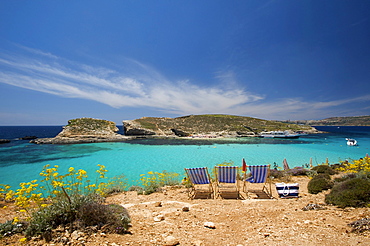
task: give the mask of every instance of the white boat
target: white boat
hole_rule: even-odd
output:
[[[294,133],[292,133],[288,131],[270,131],[268,132],[263,132],[259,134],[259,137],[264,138],[299,138],[300,136],[300,134]]]
[[[347,142],[347,145],[350,146],[357,146],[357,141],[354,139],[346,138]]]

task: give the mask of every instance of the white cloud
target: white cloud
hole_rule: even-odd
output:
[[[23,88],[70,98],[78,98],[97,101],[115,108],[132,107],[148,107],[165,112],[182,115],[190,114],[221,113],[244,115],[270,119],[305,119],[323,117],[330,112],[335,112],[334,108],[343,105],[357,102],[370,100],[370,95],[327,102],[308,102],[301,99],[291,98],[269,101],[267,97],[251,93],[239,85],[234,72],[230,71],[219,73],[216,77],[224,86],[200,86],[188,81],[170,81],[155,69],[137,61],[127,59],[126,64],[122,65],[125,70],[91,66],[70,61],[57,57],[51,54],[23,47],[22,55],[17,54],[13,55],[0,54],[0,82]]]

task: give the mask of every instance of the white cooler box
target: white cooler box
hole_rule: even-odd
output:
[[[280,198],[298,198],[299,196],[299,183],[277,183],[275,184],[277,191],[277,192]]]

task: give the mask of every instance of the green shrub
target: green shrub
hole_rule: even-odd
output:
[[[319,165],[314,167],[311,169],[315,171],[319,174],[322,173],[325,173],[331,175],[337,174],[338,172],[328,165]]]
[[[151,171],[147,173],[147,176],[144,174],[139,175],[141,176],[140,180],[144,189],[144,194],[148,195],[155,192],[159,191],[160,188],[168,185],[170,186],[179,185],[180,183],[178,179],[179,174],[170,172],[164,171],[161,173]]]
[[[328,179],[326,175],[318,175],[309,181],[307,188],[308,188],[308,192],[312,194],[317,194],[322,191],[325,190],[332,188],[333,184],[331,180],[330,179],[330,175]]]
[[[104,224],[104,232],[115,233],[124,233],[128,229],[130,221],[131,221],[127,211],[124,207],[114,204],[110,205],[106,205],[99,203],[93,202],[91,203],[86,203],[80,207],[77,213],[77,221],[81,224],[82,228],[89,226],[96,226],[100,229]]]
[[[309,170],[306,174],[308,177],[312,179],[313,178],[318,175],[316,171],[313,170]]]
[[[110,222],[109,226],[108,228],[110,232],[121,233],[126,233],[130,225],[131,220],[127,210],[123,207],[121,205],[113,204],[109,204],[111,205],[107,205],[109,209],[111,215],[111,219],[110,219],[106,222]]]
[[[328,195],[326,195],[325,201],[326,203],[335,205],[342,208],[347,207],[362,207],[368,205],[370,202],[370,180],[366,178],[356,177],[358,178],[352,178],[336,184]]]
[[[104,188],[104,196],[112,195],[113,194],[123,192],[127,189],[128,185],[127,180],[123,174],[120,174],[122,175],[115,176],[109,179],[109,183],[108,181],[102,188]]]
[[[344,181],[358,177],[358,174],[353,173],[349,173],[349,174],[344,175],[340,177],[335,178],[334,181],[336,183],[344,182]]]
[[[131,186],[129,189],[129,191],[135,191],[139,194],[143,194],[144,192],[144,188],[140,186]]]
[[[316,175],[312,178],[315,179],[319,179],[323,178],[326,179],[331,180],[331,178],[329,174],[325,173],[320,173]]]
[[[23,232],[25,229],[25,225],[24,223],[16,222],[14,220],[10,220],[8,221],[0,224],[0,239],[4,237]]]
[[[77,194],[72,196],[68,199],[60,198],[54,201],[50,206],[42,208],[32,214],[29,224],[26,230],[26,236],[30,237],[38,235],[44,235],[60,225],[64,225],[73,224],[75,229],[82,229],[88,226],[96,226],[100,229],[104,225],[106,232],[110,232],[121,233],[128,229],[128,226],[130,222],[130,218],[125,208],[120,206],[104,205],[102,197],[95,195],[79,195]]]

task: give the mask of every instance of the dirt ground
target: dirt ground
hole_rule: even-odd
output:
[[[106,234],[98,232],[88,236],[76,236],[76,240],[62,243],[46,243],[42,240],[36,240],[25,243],[28,245],[84,245],[88,246],[147,245],[193,245],[197,246],[220,245],[238,246],[243,245],[343,245],[370,245],[370,234],[359,234],[351,232],[351,228],[348,223],[364,218],[370,218],[370,208],[350,208],[342,209],[332,206],[324,205],[325,193],[314,195],[307,193],[308,177],[293,177],[293,181],[300,184],[300,198],[284,199],[278,198],[276,191],[273,187],[273,195],[276,199],[262,199],[251,192],[249,199],[242,191],[243,199],[189,199],[185,188],[172,189],[168,188],[162,192],[149,195],[139,195],[135,192],[127,192],[108,197],[107,202],[121,205],[127,208],[132,220],[128,234],[121,235],[115,234]],[[1,224],[16,214],[11,207],[7,209],[1,209]],[[21,245],[17,242],[21,236],[14,236],[0,241],[0,245]],[[301,210],[309,204],[317,204],[326,209],[318,210]],[[249,187],[253,189],[258,187]]]

